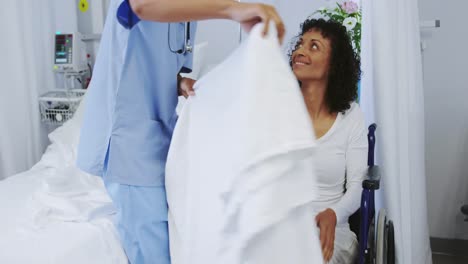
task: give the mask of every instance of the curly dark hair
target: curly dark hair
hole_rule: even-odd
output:
[[[316,19],[306,19],[301,25],[301,30],[298,36],[293,39],[291,47],[288,53],[291,67],[292,65],[292,54],[297,48],[297,43],[300,37],[311,30],[316,30],[320,32],[324,38],[329,39],[331,43],[330,69],[328,77],[328,86],[325,95],[325,100],[330,112],[343,112],[349,109],[352,102],[358,99],[358,84],[361,75],[360,60],[360,56],[354,50],[352,46],[351,40],[344,26],[332,20]]]

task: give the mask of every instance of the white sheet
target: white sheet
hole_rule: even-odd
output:
[[[76,264],[128,264],[127,258],[121,246],[111,219],[114,209],[100,178],[83,173],[74,166],[81,114],[81,107],[75,117],[60,128],[51,133],[50,137],[53,144],[49,146],[41,161],[28,171],[11,177],[0,182],[0,263],[17,264]]]
[[[309,206],[315,196],[314,188],[315,184],[312,162],[315,144],[313,130],[298,84],[282,54],[274,31],[266,38],[261,38],[261,24],[253,29],[250,37],[224,62],[197,82],[195,86],[197,95],[189,99],[181,111],[172,141],[166,169],[166,184],[169,207],[169,222],[171,255],[173,264],[221,263],[226,264],[250,263],[257,264],[293,263],[298,264],[322,263],[322,258],[313,211]]]
[[[34,216],[35,224],[38,226],[48,225],[52,222],[88,222],[101,217],[115,214],[116,211],[110,199],[100,178],[83,173],[75,167],[72,166],[57,170],[43,178],[39,187],[32,195],[31,207],[35,208]]]

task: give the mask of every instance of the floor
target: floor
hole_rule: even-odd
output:
[[[449,239],[431,238],[431,246],[433,253],[433,264],[468,264],[468,240],[455,240]]]
[[[449,255],[445,255],[433,253],[433,264],[468,264],[468,257]]]

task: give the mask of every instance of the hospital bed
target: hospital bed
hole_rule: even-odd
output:
[[[120,243],[112,221],[112,217],[115,211],[100,178],[83,173],[74,166],[81,118],[82,109],[79,109],[73,118],[51,133],[49,137],[52,143],[47,149],[40,161],[28,171],[12,176],[0,182],[0,263],[17,264],[29,263],[40,264],[127,264],[128,262]]]
[[[375,132],[377,128],[376,124],[371,124],[368,129],[368,141],[369,145],[368,158],[368,167],[367,174],[362,184],[363,190],[361,200],[361,206],[359,210],[349,218],[350,229],[358,236],[359,244],[359,255],[358,264],[395,264],[395,259],[394,227],[392,221],[387,218],[385,209],[381,209],[376,218],[375,211],[375,191],[380,188],[380,179],[381,177],[379,167],[374,164],[374,153],[376,140],[375,136]]]

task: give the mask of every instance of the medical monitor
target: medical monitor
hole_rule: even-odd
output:
[[[55,43],[54,56],[54,70],[60,72],[78,72],[83,71],[87,69],[86,48],[80,33],[64,33],[56,32],[54,42]]]

